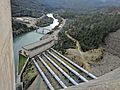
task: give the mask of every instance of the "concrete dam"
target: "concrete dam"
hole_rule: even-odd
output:
[[[14,62],[13,53],[13,43],[11,23],[11,13],[10,4],[10,0],[1,0],[0,3],[1,10],[0,13],[0,90],[15,90],[15,70],[14,66],[15,66]]]
[[[72,62],[68,59],[59,53],[55,52],[57,51],[53,49],[49,49],[40,55],[35,56],[37,57],[31,58],[33,62],[38,70],[39,74],[46,80],[44,80],[47,84],[50,90],[54,90],[54,87],[58,87],[57,86],[61,88],[62,86],[64,89],[65,90],[120,90],[120,68],[117,69],[100,77],[96,77],[90,73],[89,73],[85,70],[80,68],[73,62]],[[0,15],[0,90],[16,90],[15,79],[15,67],[13,55],[13,43],[11,23],[11,17],[10,0],[1,0],[0,4],[1,8]],[[39,63],[43,63],[41,64],[47,69],[45,70],[49,70],[49,71],[57,82],[57,85],[56,86],[52,86],[50,82],[44,73],[42,73],[42,71],[39,65]],[[47,62],[51,64],[49,65],[53,64],[57,68],[60,73],[65,74],[60,76],[65,76],[67,77],[66,81],[68,82],[62,82],[65,80],[60,79],[46,63]],[[84,73],[87,73],[84,78],[77,72],[73,70],[74,69],[69,67],[71,66],[67,66],[66,63],[70,62],[75,68],[80,69],[84,71]],[[57,65],[61,63],[64,66],[63,69]],[[60,58],[65,58],[63,59],[69,60],[67,62],[59,60],[61,59]],[[35,90],[30,87],[29,86],[29,90]],[[73,80],[70,76],[75,76]],[[54,62],[52,61],[51,58],[53,58]],[[64,70],[66,70],[67,73],[66,74]],[[67,85],[71,87],[69,87],[67,89]],[[60,57],[58,59],[56,56]],[[56,64],[54,63],[55,61],[57,64]],[[46,61],[46,62],[44,61],[45,59]],[[55,55],[52,54],[54,53]],[[81,82],[83,83],[80,83]]]

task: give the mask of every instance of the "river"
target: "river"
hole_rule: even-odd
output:
[[[15,70],[17,74],[17,72],[18,68],[17,70],[19,63],[19,50],[23,47],[21,46],[25,46],[26,45],[37,41],[41,39],[40,38],[44,36],[44,35],[50,31],[48,30],[52,30],[55,26],[59,25],[58,19],[54,18],[53,14],[51,13],[49,14],[47,14],[47,16],[53,18],[53,23],[49,25],[51,26],[42,27],[45,29],[46,29],[44,33],[45,34],[40,33],[39,32],[41,32],[42,29],[41,28],[37,30],[38,32],[37,32],[35,31],[29,32],[25,34],[23,34],[14,38],[13,43],[14,47],[12,48],[14,48],[14,52],[15,66],[16,70]]]

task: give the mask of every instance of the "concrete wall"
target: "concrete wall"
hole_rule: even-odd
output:
[[[15,78],[14,63],[13,55],[12,40],[12,34],[11,23],[11,19],[10,0],[0,0],[0,90],[15,90]]]
[[[104,75],[100,77],[97,77],[99,78],[95,80],[91,80],[91,81],[86,83],[82,83],[76,86],[69,87],[63,90],[120,90],[120,68],[117,69]]]
[[[37,49],[33,50],[27,54],[31,57],[30,58],[36,55],[37,55],[42,52],[50,48],[54,45],[54,41],[50,42],[50,43],[43,46]]]
[[[44,51],[45,51],[55,45],[55,41],[54,37],[50,36],[48,38],[41,40],[31,44],[27,45],[23,47],[20,53],[25,56],[27,55],[31,58],[43,52]],[[32,48],[31,49],[31,47],[32,47]],[[32,49],[33,49],[33,50],[32,51]],[[24,53],[25,53],[25,54],[24,55]]]

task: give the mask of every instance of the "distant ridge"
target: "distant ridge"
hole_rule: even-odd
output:
[[[120,0],[43,0],[42,4],[43,2],[43,4],[48,5],[55,8],[63,7],[64,8],[78,9],[85,8],[90,8],[91,6],[91,8],[95,7],[110,6],[120,6]]]
[[[120,0],[11,0],[12,6],[12,15],[15,16],[29,16],[38,17],[42,15],[43,13],[48,12],[49,12],[54,9],[63,9],[67,10],[65,9],[74,10],[86,9],[95,8],[103,7],[112,6],[120,6]]]

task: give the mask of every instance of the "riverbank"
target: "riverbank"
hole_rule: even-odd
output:
[[[27,32],[21,35],[21,34],[15,37],[14,38],[14,54],[16,65],[16,69],[17,67],[16,71],[17,71],[18,67],[17,69],[19,62],[19,51],[20,51],[22,47],[26,45],[40,40],[40,38],[44,36],[45,34],[49,32],[49,30],[51,30],[55,28],[55,27],[59,25],[58,19],[55,19],[53,16],[53,14],[47,14],[46,16],[50,17],[48,18],[53,18],[54,22],[53,20],[53,23],[48,26],[44,27],[39,28],[38,30],[37,28],[37,32],[33,30],[31,32]],[[43,16],[39,18],[25,17],[17,17],[14,19],[23,24],[26,24],[27,27],[33,27],[38,28],[36,25],[37,20],[39,20],[43,18],[44,16],[45,18],[44,14]],[[19,28],[23,28],[21,26],[20,27],[18,23],[18,27],[17,24],[15,25]],[[44,28],[45,32],[44,30],[44,33],[41,33],[43,29]]]
[[[31,25],[32,23],[31,24],[31,20],[34,21],[35,21],[35,19],[28,17],[13,17],[12,21],[13,35],[14,38],[17,36],[24,34],[31,31],[35,30],[37,28],[33,25]]]
[[[13,17],[12,20],[13,34],[14,37],[24,34],[28,32],[34,31],[35,30],[39,28],[40,27],[44,27],[48,26],[53,23],[53,19],[52,18],[47,16],[48,15],[44,15],[38,18],[28,17]]]
[[[64,26],[66,20],[62,19],[63,21],[60,22],[59,20],[57,20],[55,17],[54,20],[53,24],[50,25],[50,26],[45,27],[45,29],[50,28],[51,30],[50,32],[46,32],[46,34],[41,37],[38,37],[38,40],[39,38],[44,39],[48,38],[49,39],[49,37],[54,36],[57,41],[57,38],[58,38],[58,33],[59,33],[59,31],[62,29],[63,26]],[[29,65],[26,67],[25,72],[23,73],[23,76],[22,76],[23,77],[22,80],[24,84],[24,88],[27,88],[30,85],[30,83],[32,83],[32,81],[31,80],[33,80],[33,78],[35,78],[38,73],[36,73],[36,71],[34,73],[33,70],[35,70],[35,67],[31,67],[34,66],[33,63],[29,63],[33,65]],[[40,31],[38,30],[38,32],[35,33],[39,33]],[[52,32],[52,33],[49,33]],[[32,76],[29,76],[32,75]],[[32,43],[34,42],[34,41]],[[59,22],[59,23],[58,22]],[[55,23],[55,24],[54,23]],[[57,27],[57,28],[56,28]],[[39,41],[39,40],[38,41]],[[32,68],[32,69],[31,69]],[[30,70],[30,71],[29,71]],[[28,71],[29,71],[29,72]]]

